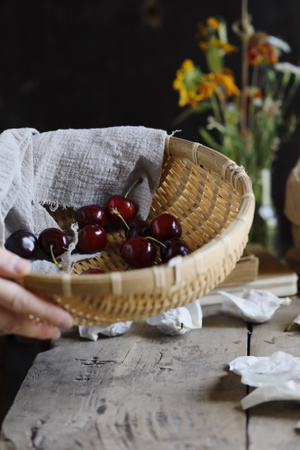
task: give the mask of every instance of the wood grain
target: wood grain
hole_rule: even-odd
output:
[[[21,388],[12,407],[3,424],[2,450],[12,448],[22,450],[36,448],[45,450],[90,449],[174,449],[239,448],[244,449],[246,444],[246,416],[239,406],[240,399],[246,394],[246,389],[235,375],[228,374],[227,363],[247,351],[247,331],[244,323],[237,319],[221,315],[212,307],[206,309],[203,328],[178,337],[165,336],[142,321],[136,322],[125,335],[114,338],[101,338],[96,342],[79,339],[76,330],[64,336],[51,350],[38,355]]]
[[[12,407],[3,422],[0,450],[24,450],[28,449],[53,450],[95,449],[116,450],[134,449],[191,450],[214,449],[242,450],[277,449],[298,449],[300,437],[295,427],[300,417],[300,406],[295,402],[269,402],[242,412],[240,401],[247,393],[247,387],[240,382],[240,377],[228,371],[228,363],[240,355],[269,356],[279,349],[299,356],[300,327],[294,327],[288,332],[283,331],[299,313],[300,300],[294,298],[292,305],[281,307],[270,321],[264,324],[250,326],[241,320],[221,313],[218,305],[204,307],[203,328],[181,336],[173,337],[164,335],[143,321],[137,321],[125,335],[114,338],[101,337],[96,343],[79,338],[76,328],[64,334],[51,350],[39,354],[24,381]]]
[[[298,402],[286,401],[274,401],[255,406],[249,410],[249,422],[248,426],[249,446],[249,450],[265,449],[280,450],[284,449],[295,450],[300,448],[300,435],[295,429],[296,424],[300,419],[300,408]],[[300,312],[300,298],[295,298],[290,306],[282,306],[280,309],[268,323],[254,326],[251,337],[250,351],[252,356],[270,356],[274,353],[279,350],[289,353],[295,356],[300,356],[300,326],[295,326],[288,332],[283,331]]]

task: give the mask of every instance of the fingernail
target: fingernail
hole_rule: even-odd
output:
[[[59,326],[64,328],[68,328],[72,327],[73,323],[73,319],[69,314],[65,313],[62,317],[59,323]]]

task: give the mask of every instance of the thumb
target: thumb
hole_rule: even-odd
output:
[[[24,259],[13,253],[3,248],[0,248],[0,276],[9,277],[24,275],[30,271],[30,264],[28,260]]]

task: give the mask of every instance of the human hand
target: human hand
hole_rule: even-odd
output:
[[[64,328],[70,328],[73,323],[72,317],[63,309],[48,302],[38,297],[13,281],[14,278],[24,275],[30,271],[30,262],[3,248],[0,248],[0,335],[15,334],[38,339],[58,339],[60,335],[59,327]],[[41,320],[31,319],[30,316],[38,317]]]

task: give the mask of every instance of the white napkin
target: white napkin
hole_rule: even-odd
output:
[[[201,305],[199,300],[195,300],[194,302],[190,303],[185,306],[170,310],[159,315],[148,318],[146,321],[149,325],[156,326],[163,333],[169,335],[178,335],[187,333],[193,329],[197,329],[202,328],[202,318],[203,318]]]
[[[54,209],[59,206],[76,208],[93,203],[104,205],[108,197],[125,193],[130,185],[141,176],[144,181],[129,195],[138,205],[140,218],[147,218],[153,196],[159,184],[166,137],[166,131],[142,127],[125,126],[99,129],[59,130],[42,133],[30,128],[13,129],[4,131],[0,136],[0,246],[3,246],[8,235],[21,228],[26,229],[37,235],[47,227],[57,227],[56,223],[43,205],[49,205]],[[38,266],[38,271],[47,271],[48,267],[46,263],[44,267]]]
[[[202,311],[200,301],[197,300],[185,306],[173,309],[159,315],[151,317],[146,319],[146,323],[150,325],[155,326],[164,334],[169,335],[177,335],[184,334],[194,329],[202,328]],[[102,326],[104,327],[94,326],[90,327],[86,326],[79,326],[79,333],[81,337],[93,340],[97,340],[100,334],[104,334],[111,337],[123,334],[128,331],[132,323],[133,322],[118,322],[108,326]]]
[[[81,337],[95,341],[97,340],[100,334],[107,335],[105,336],[111,337],[118,336],[123,334],[128,331],[133,321],[127,321],[125,322],[117,322],[111,325],[107,326],[79,326],[79,333]]]
[[[241,317],[246,321],[254,323],[262,323],[271,319],[277,309],[282,305],[287,305],[291,304],[291,298],[280,298],[268,291],[264,290],[249,289],[251,290],[244,290],[243,297],[239,297],[224,291],[219,292],[221,293],[222,311]]]
[[[243,410],[264,402],[276,400],[300,400],[300,357],[295,357],[282,351],[278,351],[270,357],[261,357],[247,356],[239,357],[232,361],[229,365],[230,370],[237,374],[241,375],[241,382],[247,385],[258,388],[242,399],[241,403]]]

